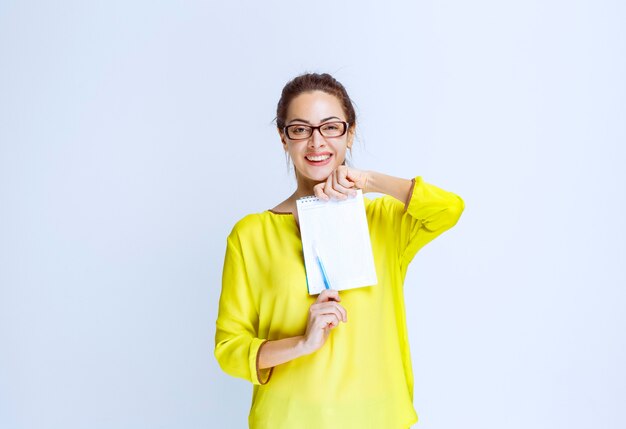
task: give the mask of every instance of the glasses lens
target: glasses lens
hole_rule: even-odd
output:
[[[308,138],[311,134],[311,127],[303,125],[291,125],[286,128],[287,132],[287,136],[292,139],[301,139]]]
[[[345,132],[345,123],[341,122],[333,122],[322,125],[320,129],[322,134],[327,137],[337,137],[343,135]]]

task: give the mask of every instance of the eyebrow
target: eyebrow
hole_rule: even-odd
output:
[[[308,124],[310,124],[312,123],[304,119],[299,118],[295,118],[288,122],[288,123],[292,123],[297,121],[304,122]],[[326,122],[327,121],[331,119],[336,119],[341,120],[341,119],[335,116],[332,116],[321,120],[320,123]]]

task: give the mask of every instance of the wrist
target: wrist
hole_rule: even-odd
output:
[[[297,357],[305,356],[306,355],[311,354],[314,350],[313,351],[309,345],[307,344],[305,336],[298,336],[297,339],[296,343],[294,347],[294,351]]]
[[[408,200],[409,193],[413,186],[413,182],[412,180],[395,177],[373,171],[369,171],[366,176],[367,178],[366,185],[363,192],[374,192],[392,196],[400,201],[404,203]]]
[[[365,171],[364,174],[364,181],[365,183],[362,190],[363,193],[378,192],[376,186],[376,172],[374,171]]]

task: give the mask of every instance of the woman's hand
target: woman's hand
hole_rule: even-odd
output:
[[[332,198],[342,200],[352,196],[356,195],[356,189],[362,189],[365,193],[368,181],[368,176],[367,172],[362,171],[346,166],[342,165],[331,173],[325,182],[320,183],[314,186],[314,194],[319,198],[327,201]]]
[[[338,303],[341,299],[337,290],[328,289],[321,292],[315,303],[310,305],[306,331],[304,338],[303,344],[307,354],[315,351],[323,346],[331,330],[338,326],[340,322],[347,322],[347,314],[345,308]]]

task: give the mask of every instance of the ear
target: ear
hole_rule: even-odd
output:
[[[281,140],[282,146],[283,144],[283,148],[286,152],[288,149],[286,139],[286,137],[280,128],[277,128],[278,133]]]
[[[355,135],[356,127],[355,125],[351,125],[348,131],[347,142],[347,148],[350,149],[352,147]]]

